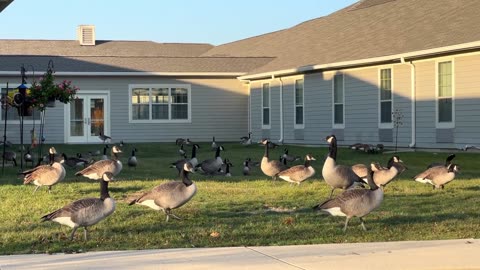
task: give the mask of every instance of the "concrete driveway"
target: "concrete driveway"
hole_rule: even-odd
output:
[[[15,269],[138,269],[226,269],[230,270],[241,269],[266,269],[270,270],[283,269],[378,269],[386,270],[405,269],[480,269],[480,240],[474,239],[462,239],[460,240],[420,241],[338,244],[286,246],[256,247],[206,248],[171,249],[128,251],[91,252],[79,254],[33,255],[22,255],[0,256],[0,270]]]

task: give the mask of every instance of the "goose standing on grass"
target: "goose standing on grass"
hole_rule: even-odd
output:
[[[50,161],[50,165],[41,165],[29,170],[19,173],[24,176],[24,184],[32,183],[37,186],[33,193],[34,193],[42,186],[48,186],[48,192],[50,192],[53,185],[54,185],[61,181],[65,178],[66,173],[65,169],[61,163],[54,161],[54,155],[56,154],[56,150],[53,146],[49,149]]]
[[[289,155],[289,151],[286,147],[284,150],[284,154],[282,156],[286,161],[291,162],[297,161],[301,159],[301,158],[302,157],[298,156]]]
[[[202,162],[196,165],[196,168],[200,169],[204,174],[208,174],[212,175],[216,174],[221,167],[224,163],[223,160],[220,155],[220,151],[224,151],[224,147],[223,146],[219,146],[216,150],[215,158],[202,161]]]
[[[323,178],[325,179],[326,183],[332,187],[329,199],[332,197],[333,193],[336,188],[347,189],[354,186],[356,182],[363,183],[362,179],[354,173],[350,166],[340,165],[336,164],[337,152],[337,141],[335,135],[330,135],[326,137],[326,140],[329,144],[329,153],[324,163],[322,171]]]
[[[15,167],[16,165],[17,167],[16,154],[16,153],[12,151],[6,151],[3,155],[3,159],[7,161],[11,161]]]
[[[139,204],[144,205],[156,210],[162,210],[166,215],[166,222],[168,222],[170,216],[177,219],[181,219],[178,216],[174,215],[171,211],[182,206],[192,199],[196,193],[197,189],[196,185],[188,177],[189,172],[194,172],[194,167],[188,162],[183,165],[180,175],[181,181],[172,181],[164,183],[154,188],[150,191],[131,201],[128,205]]]
[[[265,139],[260,142],[265,145],[265,150],[264,155],[261,161],[261,165],[260,165],[262,172],[266,175],[271,177],[275,180],[277,176],[277,174],[289,168],[284,164],[277,160],[270,160],[269,157],[269,148],[270,141],[267,139]]]
[[[101,132],[99,132],[99,134],[98,138],[103,141],[104,145],[106,141],[109,140],[111,141],[112,138],[111,137],[106,135]]]
[[[178,152],[180,156],[184,156],[186,153],[184,149],[184,144],[181,144],[180,146],[180,150],[179,148]]]
[[[171,168],[176,168],[180,174],[183,169],[185,163],[190,163],[194,169],[198,164],[198,160],[196,156],[197,150],[201,147],[197,144],[194,144],[192,147],[192,155],[190,159],[187,159],[186,153],[183,159],[178,160],[175,162],[171,163]]]
[[[77,154],[77,157],[66,157],[68,156],[64,153],[62,153],[63,158],[64,160],[63,164],[64,164],[72,168],[75,168],[80,166],[84,166],[84,167],[89,163],[88,160],[78,157],[78,155],[82,156],[79,154]]]
[[[347,228],[349,221],[352,217],[359,217],[362,227],[365,231],[367,230],[364,223],[363,217],[379,207],[383,200],[384,194],[382,189],[377,186],[373,180],[373,173],[370,169],[367,175],[367,179],[370,189],[359,188],[346,190],[335,198],[326,201],[314,207],[315,209],[327,212],[334,216],[345,216],[346,218],[345,224],[343,230],[345,232]]]
[[[233,167],[233,165],[230,160],[226,158],[224,161],[224,163],[216,174],[217,175],[221,175],[226,177],[230,177],[232,176],[230,170],[231,167]]]
[[[242,172],[244,176],[249,175],[250,175],[250,164],[248,164],[252,161],[250,160],[252,159],[248,158],[244,161],[243,165],[244,165]]]
[[[103,155],[101,156],[101,160],[107,160],[109,159],[107,155],[107,149],[110,147],[107,145],[105,145],[103,149]]]
[[[216,150],[218,147],[215,140],[215,138],[213,135],[212,142],[211,146],[212,150]]]
[[[92,164],[86,168],[80,171],[75,174],[77,176],[83,176],[95,180],[101,179],[105,173],[109,172],[114,176],[118,175],[118,173],[123,169],[122,163],[117,156],[123,151],[117,146],[112,146],[112,159],[98,161]]]
[[[33,156],[32,156],[30,147],[27,147],[27,151],[24,155],[24,160],[26,164],[29,163],[31,163],[32,168],[33,166]]]
[[[132,152],[131,155],[128,160],[128,163],[127,163],[129,167],[132,167],[136,169],[137,165],[138,165],[138,161],[136,156],[136,152],[138,151],[135,147],[133,150],[132,148]]]
[[[428,165],[427,169],[430,168],[438,166],[443,166],[448,167],[451,163],[451,161],[457,156],[454,154],[450,154],[446,159],[445,163],[444,164],[442,163],[435,162]]]
[[[300,186],[301,182],[302,182],[311,177],[315,174],[315,169],[311,166],[311,161],[316,159],[310,154],[306,154],[305,161],[304,165],[300,165],[294,166],[290,168],[279,173],[278,172],[278,177],[286,181],[291,183],[295,183]]]
[[[100,188],[101,186],[100,198],[86,198],[75,201],[53,212],[41,217],[42,222],[49,221],[53,221],[63,225],[69,226],[73,229],[70,236],[70,241],[72,241],[76,230],[80,227],[84,227],[84,237],[86,242],[88,238],[88,232],[87,227],[94,225],[112,214],[115,209],[115,200],[109,196],[108,183],[113,180],[113,175],[109,172],[105,172],[100,179]]]
[[[406,170],[407,168],[399,157],[400,156],[392,156],[389,160],[386,168],[375,162],[370,163],[370,170],[374,172],[373,177],[375,183],[379,186],[385,186],[397,176]],[[352,166],[352,170],[367,184],[367,179],[368,169],[365,165],[361,164],[357,164]]]
[[[432,185],[434,190],[435,188],[440,189],[438,188],[444,189],[444,185],[452,181],[460,170],[460,167],[456,164],[451,164],[446,167],[444,166],[440,166],[432,167],[414,177],[414,180],[421,183],[427,183]]]

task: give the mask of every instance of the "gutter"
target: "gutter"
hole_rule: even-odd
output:
[[[364,65],[369,65],[390,62],[397,62],[399,63],[403,61],[407,58],[425,57],[452,52],[463,51],[471,49],[476,49],[480,48],[480,41],[472,42],[442,47],[432,49],[422,50],[407,53],[385,56],[369,58],[357,60],[339,62],[315,65],[310,65],[301,67],[262,73],[241,76],[237,79],[244,80],[249,80],[267,78],[274,76],[282,76],[307,72],[320,70],[345,68]]]
[[[119,76],[185,76],[216,77],[237,77],[245,74],[245,72],[65,72],[59,71],[54,73],[57,76]],[[0,71],[0,75],[9,76],[19,76],[21,71]],[[37,74],[41,74],[46,73],[43,71],[36,71]],[[27,72],[27,75],[33,75],[32,72]]]
[[[407,63],[404,58],[401,58],[401,63],[409,65],[411,68],[411,99],[411,141],[409,145],[410,148],[414,148],[416,144],[416,68],[412,61],[411,61]]]

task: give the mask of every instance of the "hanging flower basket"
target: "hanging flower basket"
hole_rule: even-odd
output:
[[[55,97],[49,97],[47,100],[46,107],[55,107],[56,104],[55,103],[56,100]]]

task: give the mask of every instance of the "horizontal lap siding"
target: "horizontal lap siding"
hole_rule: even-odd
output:
[[[436,119],[435,113],[436,109],[435,108],[436,104],[435,99],[435,61],[426,61],[422,62],[414,63],[416,70],[416,147],[438,147],[435,141],[436,135],[436,127],[435,123]]]
[[[398,129],[398,147],[408,147],[412,141],[411,135],[412,121],[412,112],[411,108],[412,104],[411,91],[411,67],[406,64],[400,65],[393,65],[393,112],[398,108],[403,115],[402,122]],[[396,130],[394,126],[393,133],[393,143],[385,143],[385,145],[394,144],[395,142],[395,136]]]

